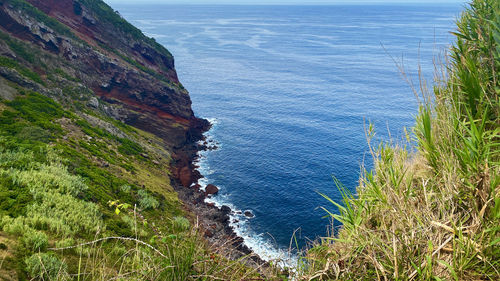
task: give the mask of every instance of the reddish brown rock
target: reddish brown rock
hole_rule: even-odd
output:
[[[207,195],[213,195],[218,193],[219,189],[219,188],[212,184],[208,184],[206,187],[205,192]]]
[[[141,34],[132,35],[124,32],[132,26],[113,23],[121,18],[117,15],[111,13],[109,18],[100,16],[95,9],[81,1],[65,0],[26,0],[32,5],[67,27],[66,33],[58,29],[49,28],[28,14],[4,1],[0,1],[0,27],[2,31],[38,47],[45,53],[43,57],[52,58],[56,56],[64,61],[64,71],[75,75],[81,85],[94,92],[92,105],[101,109],[110,117],[154,134],[162,139],[165,145],[171,148],[181,149],[187,144],[192,145],[202,137],[202,133],[209,126],[208,121],[195,117],[191,107],[191,100],[186,89],[180,84],[174,66],[174,60],[170,52],[153,40]],[[44,70],[39,68],[40,76],[45,75]],[[0,49],[9,49],[0,45]],[[100,97],[95,104],[96,96]],[[35,85],[29,88],[40,87]],[[118,53],[126,55],[121,57]]]
[[[189,167],[185,166],[186,167],[182,167],[179,172],[179,176],[178,177],[181,183],[184,187],[189,187],[192,181],[192,177],[191,170]]]
[[[206,238],[207,237],[208,237],[210,238],[214,236],[214,232],[212,230],[208,229],[207,229],[204,234]]]

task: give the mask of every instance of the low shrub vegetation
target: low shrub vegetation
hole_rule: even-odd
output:
[[[35,280],[70,280],[70,279],[66,272],[67,268],[67,265],[61,261],[55,256],[50,254],[42,253],[37,253],[32,255],[25,260],[27,270],[31,276],[35,276]]]
[[[22,66],[17,62],[7,57],[0,56],[0,66],[6,67],[14,69],[20,73],[18,74],[20,74],[30,79],[35,82],[39,83],[40,84],[45,84],[44,82],[39,75],[39,74],[23,66]]]

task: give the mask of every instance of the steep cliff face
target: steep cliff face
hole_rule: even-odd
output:
[[[59,101],[74,104],[75,98],[64,94],[67,87],[81,87],[87,95],[80,95],[76,100],[86,108],[100,110],[113,119],[119,120],[160,137],[166,146],[172,150],[175,162],[174,175],[181,179],[180,171],[183,171],[183,185],[189,185],[192,180],[190,161],[193,151],[192,145],[209,126],[207,121],[195,117],[191,108],[191,101],[188,93],[179,82],[174,66],[174,60],[171,54],[153,39],[145,36],[102,1],[97,0],[0,0],[0,28],[4,38],[0,43],[0,54],[32,72],[40,80],[23,79],[30,89],[44,93]],[[15,82],[17,73],[12,73],[13,70],[2,67],[0,74],[8,80]],[[18,48],[19,42],[23,42],[26,47]]]

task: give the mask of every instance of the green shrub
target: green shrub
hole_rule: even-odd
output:
[[[120,218],[116,219],[110,219],[106,220],[106,229],[120,236],[127,237],[132,237],[135,235],[133,229],[128,223],[123,220],[123,218]]]
[[[131,190],[132,189],[130,185],[126,184],[124,186],[123,184],[120,188],[121,191],[125,193],[129,193]]]
[[[61,239],[63,240],[56,241],[55,246],[57,248],[61,248],[68,247],[72,246],[76,244],[74,239],[70,237],[69,238]]]
[[[48,245],[48,236],[44,233],[40,231],[33,230],[29,230],[23,234],[22,240],[25,246],[25,247],[33,252],[45,251]]]
[[[61,126],[54,121],[65,116],[69,116],[69,113],[63,110],[59,104],[50,98],[35,92],[30,92],[22,96],[17,96],[14,100],[5,102],[5,104],[16,111],[4,110],[0,116],[0,132],[4,131],[6,133],[10,136],[14,136],[18,134],[22,134],[26,127],[38,127],[43,129],[49,131],[52,137],[60,135],[63,132]],[[26,139],[18,138],[18,142],[26,142]],[[49,134],[47,133],[42,133],[41,138],[44,134]]]
[[[189,230],[190,226],[190,224],[189,220],[184,217],[176,216],[173,220],[173,227],[175,231],[185,231]]]
[[[15,135],[19,139],[26,140],[39,141],[45,143],[46,143],[50,142],[53,138],[53,136],[49,131],[42,128],[38,126],[27,126],[23,128]]]
[[[141,146],[131,140],[122,138],[123,139],[119,139],[119,140],[121,144],[118,148],[118,151],[123,154],[128,155],[137,155],[143,152],[143,150]]]
[[[24,171],[14,170],[9,170],[8,173],[16,185],[27,187],[33,195],[35,195],[52,190],[57,190],[57,192],[70,195],[75,196],[87,189],[86,185],[81,177],[70,174],[65,166],[59,163],[59,164],[54,163],[50,165],[43,164],[37,169],[32,169]]]
[[[9,102],[5,104],[15,109],[20,112],[21,117],[33,123],[38,124],[42,127],[45,122],[50,123],[53,121],[68,115],[64,110],[61,105],[49,97],[48,97],[36,92],[30,92],[24,96],[20,96]]]
[[[25,221],[24,217],[10,218],[12,217],[4,216],[0,222],[0,224],[2,227],[3,231],[4,231],[10,234],[16,235],[20,235],[29,231],[32,230],[28,224]]]
[[[139,205],[143,210],[150,209],[155,209],[159,207],[159,203],[157,199],[144,190],[140,190],[138,191],[139,201]]]
[[[4,215],[8,215],[12,217],[16,217],[20,215],[24,215],[25,211],[25,207],[31,202],[33,198],[31,194],[28,189],[24,187],[20,187],[13,184],[11,178],[7,174],[7,173],[0,168],[0,212]]]
[[[15,151],[9,150],[5,150],[0,146],[0,168],[28,169],[36,166],[36,163],[33,151],[21,151],[17,150]],[[0,140],[0,145],[4,144]]]
[[[100,213],[98,207],[93,203],[83,201],[66,194],[62,194],[51,192],[42,193],[39,201],[27,207],[27,221],[36,228],[41,229],[48,229],[61,235],[90,234],[97,232],[102,226],[102,222]]]
[[[20,216],[14,219],[6,218],[2,219],[2,224],[5,231],[20,234],[24,233],[27,227],[33,227],[39,229],[47,229],[63,235],[71,235],[77,233],[95,233],[102,225],[99,209],[94,203],[84,201],[75,197],[87,190],[87,186],[81,177],[70,174],[67,169],[49,149],[45,156],[54,163],[44,164],[24,170],[12,169],[4,170],[0,169],[1,178],[0,183],[0,198],[8,199],[1,202],[0,207],[15,207],[22,203],[21,207],[26,208],[26,216]],[[15,156],[24,154],[9,151],[0,154],[0,167],[8,163],[12,163]],[[20,201],[25,197],[10,197],[11,193],[25,195],[27,190],[33,197],[25,196],[27,200]],[[6,187],[7,182],[12,184]]]
[[[36,280],[62,280],[67,279],[67,265],[54,255],[45,253],[37,253],[25,259],[26,269],[32,278]]]

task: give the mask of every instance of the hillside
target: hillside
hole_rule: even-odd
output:
[[[215,207],[202,204],[204,193],[190,187],[200,176],[191,162],[199,148],[197,142],[210,125],[206,120],[195,117],[188,92],[179,81],[174,66],[174,60],[170,52],[127,22],[101,0],[0,0],[0,280],[64,280],[68,279],[91,280],[118,277],[140,280],[184,280],[190,276],[205,274],[247,274],[247,268],[238,263],[220,262],[225,256],[242,257],[236,248],[248,252],[225,224],[228,215]],[[224,249],[212,248],[222,237],[228,245]]]

